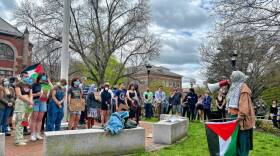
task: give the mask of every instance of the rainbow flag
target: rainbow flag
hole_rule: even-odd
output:
[[[39,74],[44,72],[42,64],[38,63],[39,64],[35,64],[27,67],[21,72],[27,72],[30,77],[34,80],[37,79],[37,78]]]

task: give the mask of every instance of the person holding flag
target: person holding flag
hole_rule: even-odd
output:
[[[226,98],[229,117],[230,121],[224,122],[206,122],[205,125],[208,143],[209,151],[211,156],[249,156],[249,150],[253,150],[253,128],[255,125],[255,115],[251,98],[251,91],[245,82],[247,78],[245,74],[240,71],[234,71],[230,78],[230,87]]]
[[[249,154],[249,150],[253,150],[253,128],[255,125],[255,115],[253,105],[251,98],[251,91],[247,84],[245,82],[247,78],[245,74],[240,71],[234,71],[231,75],[230,80],[231,84],[226,98],[227,100],[227,105],[229,116],[229,118],[237,119],[239,123],[240,129],[238,133],[237,150],[237,155],[240,156],[246,156]]]

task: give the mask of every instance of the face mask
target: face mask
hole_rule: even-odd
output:
[[[75,81],[74,84],[74,86],[79,87],[80,83],[79,81]]]
[[[105,90],[108,91],[110,89],[106,87]]]
[[[26,87],[24,88],[24,92],[29,92],[30,90],[30,88]]]
[[[3,85],[5,86],[3,87],[8,87],[9,86],[9,82],[8,81],[4,81]]]
[[[41,77],[42,82],[43,81],[46,81],[47,79],[47,77],[45,75]]]

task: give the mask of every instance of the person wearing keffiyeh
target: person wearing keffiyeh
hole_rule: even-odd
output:
[[[226,98],[227,100],[227,105],[229,116],[229,118],[236,119],[240,122],[239,123],[240,129],[238,134],[237,149],[237,155],[240,156],[248,156],[249,154],[249,150],[253,150],[253,128],[255,125],[255,115],[251,98],[251,91],[247,84],[245,82],[248,77],[243,73],[240,71],[233,71],[230,78],[231,80],[231,84]]]

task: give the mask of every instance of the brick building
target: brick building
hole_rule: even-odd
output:
[[[166,88],[170,89],[170,90],[176,87],[182,88],[182,78],[183,76],[170,71],[168,68],[162,67],[152,66],[151,70],[150,68],[149,80],[149,84],[150,88],[153,87],[157,87],[154,85],[161,85]],[[128,69],[130,70],[128,70],[129,73],[133,73],[128,80],[129,83],[134,82],[134,83],[138,83],[140,86],[140,91],[142,92],[146,90],[148,86],[148,75],[147,68],[144,66],[141,67]]]
[[[10,24],[0,17],[0,77],[6,77],[13,76],[20,73],[25,67],[31,64],[31,59],[32,49],[33,45],[29,42],[29,33],[27,29],[25,29],[24,33],[20,32],[16,27],[14,27]]]

